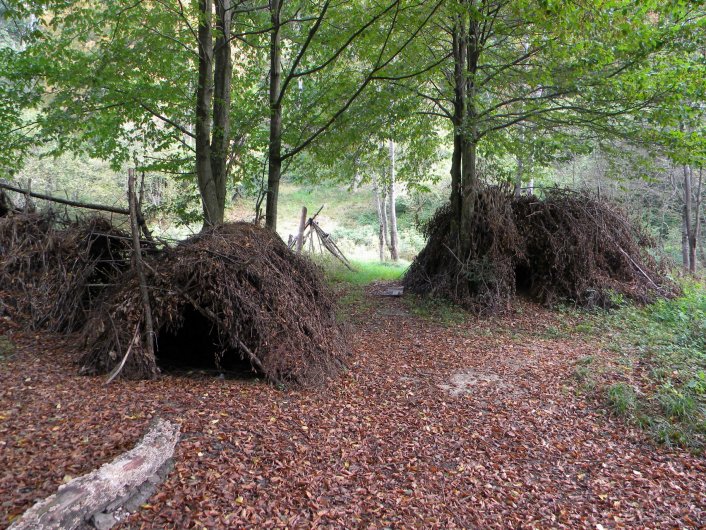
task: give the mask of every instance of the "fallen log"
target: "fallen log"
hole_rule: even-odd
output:
[[[122,515],[138,509],[156,490],[157,485],[162,482],[173,466],[172,456],[179,438],[179,426],[168,421],[157,418],[142,439],[133,449],[86,475],[74,479],[59,488],[56,493],[34,505],[17,521],[10,526],[9,530],[35,530],[91,528],[106,530],[116,524]]]
[[[88,203],[61,198],[35,192],[26,189],[0,182],[0,188],[19,193],[35,198],[79,208],[89,209],[99,211],[124,215],[130,215],[129,209],[93,203]]]

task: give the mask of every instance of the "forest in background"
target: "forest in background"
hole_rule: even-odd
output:
[[[276,209],[280,178],[286,185],[282,195],[284,212],[271,214],[283,238],[295,232],[301,205],[315,210],[328,201],[322,214],[334,236],[355,259],[380,257],[379,228],[385,226],[385,255],[390,257],[390,183],[399,216],[400,248],[393,251],[409,261],[425,244],[417,227],[449,198],[453,185],[454,134],[473,129],[474,171],[486,183],[507,185],[525,193],[555,186],[584,189],[619,202],[657,238],[661,247],[677,262],[703,261],[704,57],[702,7],[689,2],[565,6],[528,2],[438,2],[355,4],[280,2],[260,5],[243,1],[226,3],[228,27],[224,26],[215,3],[211,47],[217,51],[223,30],[231,33],[222,66],[228,73],[228,112],[218,114],[220,96],[211,94],[213,117],[227,121],[209,124],[208,152],[222,141],[222,173],[217,201],[228,219],[261,219]],[[197,21],[207,4],[157,3],[99,5],[4,1],[0,8],[4,106],[1,116],[7,131],[2,158],[3,178],[34,190],[85,201],[125,204],[127,167],[136,167],[145,179],[145,208],[160,234],[178,238],[201,229],[205,178],[193,165],[199,150],[193,107],[199,63]],[[453,75],[474,79],[474,117],[453,118],[461,109]],[[453,74],[454,47],[465,38],[466,53],[477,53],[477,70]],[[453,28],[463,15],[476,20],[489,51]],[[280,129],[272,131],[272,108],[276,108]],[[587,36],[575,31],[583,24],[592,29]],[[214,91],[219,78],[210,73]]]

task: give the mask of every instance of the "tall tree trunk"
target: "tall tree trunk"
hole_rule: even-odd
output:
[[[477,71],[480,52],[478,21],[470,20],[465,41],[466,45],[464,78],[465,88],[464,145],[462,156],[462,206],[460,230],[461,235],[459,253],[460,259],[465,261],[470,254],[473,240],[473,234],[472,229],[476,196],[478,192],[477,159],[477,144],[478,140],[475,75]]]
[[[701,263],[706,263],[706,248],[704,248],[704,238],[699,235],[699,253],[701,256]],[[701,223],[699,223],[699,226],[701,226]]]
[[[396,183],[395,150],[394,140],[390,139],[389,144],[390,169],[389,188],[389,218],[390,240],[390,249],[391,259],[396,262],[399,258],[397,221],[396,214]]]
[[[690,269],[690,258],[688,236],[688,230],[686,213],[686,209],[685,205],[682,209],[682,230],[681,239],[682,257],[682,261],[683,269],[687,271]]]
[[[462,208],[462,156],[464,148],[464,133],[462,129],[465,114],[466,92],[465,76],[464,74],[466,62],[466,43],[465,28],[460,16],[457,16],[454,25],[453,36],[454,80],[454,112],[453,116],[454,140],[451,170],[451,195],[450,199],[452,213],[450,241],[453,246],[460,247],[460,228]]]
[[[689,166],[683,165],[684,187],[684,221],[688,247],[688,270],[692,273],[696,273],[696,243],[695,224],[693,219],[692,174]]]
[[[223,214],[219,210],[219,202],[217,188],[213,175],[211,161],[211,121],[210,117],[213,94],[213,77],[212,0],[199,0],[200,17],[198,31],[199,63],[196,99],[195,143],[196,159],[196,172],[203,208],[205,226],[217,224],[222,221]]]
[[[701,224],[702,187],[703,181],[703,168],[700,168],[698,182],[696,189],[694,201],[694,223],[692,237],[690,241],[690,264],[692,273],[696,273],[698,268],[697,253],[697,248],[700,242]],[[692,186],[693,184],[693,170],[691,170],[691,174]]]
[[[214,88],[213,111],[213,124],[211,148],[211,167],[217,201],[217,213],[214,219],[214,223],[222,223],[224,219],[228,163],[227,163],[230,140],[230,112],[232,67],[231,48],[230,44],[232,15],[231,0],[216,0],[216,17],[218,34],[215,40],[214,57]]]
[[[270,87],[269,91],[270,113],[270,128],[268,158],[268,184],[266,206],[266,226],[276,231],[278,196],[282,165],[281,152],[282,116],[280,99],[281,83],[281,53],[280,16],[282,0],[270,0],[270,8],[272,29],[270,47]]]
[[[475,200],[477,191],[477,171],[476,142],[472,140],[465,140],[462,158],[462,176],[463,180],[462,187],[462,206],[460,230],[461,236],[459,252],[460,259],[466,260],[470,254],[473,237],[473,220],[475,205]]]
[[[385,202],[386,204],[385,194],[380,189],[376,173],[374,171],[372,175],[373,188],[378,218],[379,230],[379,256],[381,262],[385,260],[385,249],[388,245],[387,238],[387,219]]]

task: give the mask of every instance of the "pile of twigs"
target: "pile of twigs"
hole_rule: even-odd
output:
[[[336,319],[334,299],[324,283],[319,269],[308,260],[291,252],[275,233],[248,223],[234,223],[210,229],[144,260],[146,278],[149,289],[156,343],[156,359],[150,359],[141,340],[136,340],[145,317],[136,274],[130,272],[121,277],[120,285],[108,291],[94,308],[85,331],[87,352],[82,361],[85,373],[107,373],[122,364],[122,376],[133,378],[152,378],[159,372],[158,363],[166,363],[175,352],[167,350],[166,344],[183,334],[199,331],[209,339],[189,353],[197,365],[200,356],[214,356],[215,367],[226,367],[243,358],[253,369],[274,383],[284,385],[308,385],[320,382],[344,366],[348,354],[343,332]]]
[[[428,243],[405,275],[405,286],[410,292],[425,293],[445,297],[469,309],[482,313],[502,311],[519,291],[539,302],[551,304],[561,300],[584,306],[609,307],[622,296],[641,302],[675,294],[676,288],[666,276],[666,267],[658,263],[650,252],[655,243],[639,226],[631,222],[625,213],[610,203],[582,193],[558,190],[548,191],[544,200],[533,196],[516,198],[500,188],[484,188],[477,193],[474,204],[470,251],[466,256],[457,255],[458,243],[451,240],[451,211],[448,205],[440,209],[424,228]]]
[[[55,331],[74,331],[82,326],[93,300],[129,266],[130,244],[127,234],[115,228],[103,217],[91,217],[77,221],[60,223],[49,214],[13,213],[0,217],[0,282],[3,286],[1,305],[35,328],[43,328]]]

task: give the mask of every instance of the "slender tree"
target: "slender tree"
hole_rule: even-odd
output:
[[[278,197],[283,165],[308,148],[345,116],[357,100],[368,91],[369,86],[385,80],[389,71],[394,70],[395,62],[425,29],[442,4],[442,0],[379,0],[369,3],[356,2],[333,4],[329,0],[303,4],[289,0],[271,0],[269,5],[271,30],[269,47],[270,53],[269,99],[270,113],[266,225],[276,230]],[[341,65],[343,58],[349,62],[345,67]],[[282,66],[286,59],[288,66],[284,72]],[[292,94],[294,85],[299,90]],[[286,47],[287,57],[282,56]]]

